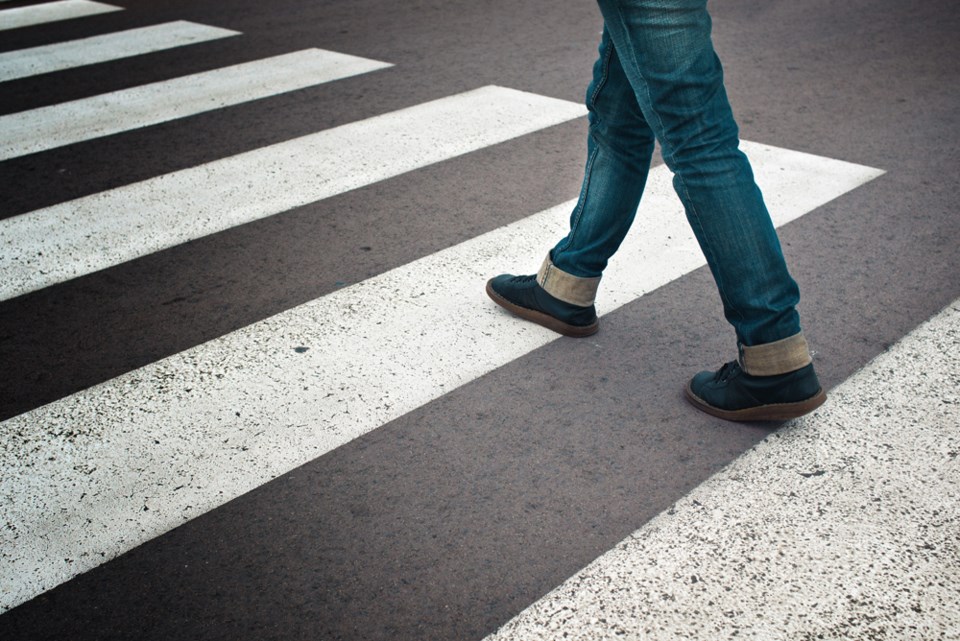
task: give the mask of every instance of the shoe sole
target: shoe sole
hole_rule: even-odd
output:
[[[771,404],[737,410],[725,410],[711,405],[696,395],[688,382],[685,392],[687,400],[698,409],[713,416],[727,420],[740,422],[757,421],[783,421],[799,417],[809,413],[822,405],[826,400],[827,396],[822,388],[813,396],[803,401],[789,403]]]
[[[595,320],[591,325],[579,326],[566,323],[542,312],[517,305],[508,300],[493,289],[491,285],[492,280],[486,283],[486,293],[495,303],[523,319],[533,322],[565,336],[578,338],[589,336],[596,333],[599,328],[599,320]]]

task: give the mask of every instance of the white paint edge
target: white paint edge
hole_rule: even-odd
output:
[[[0,300],[6,299],[319,200],[583,116],[586,108],[574,103],[500,87],[489,86],[327,130],[0,221]]]
[[[822,409],[781,429],[507,623],[486,641],[736,639],[799,641],[813,639],[960,639],[960,367],[960,298],[833,390]]]
[[[100,14],[123,10],[122,7],[86,0],[60,0],[41,4],[4,10],[0,11],[0,31],[8,30]]]
[[[0,456],[0,523],[9,524],[0,531],[0,607],[9,608],[335,448],[557,338],[551,331],[513,318],[484,297],[485,279],[506,270],[535,270],[547,249],[565,233],[573,200],[344,289],[84,391],[3,422]],[[600,311],[609,311],[704,264],[672,188],[669,172],[662,166],[652,170],[635,229],[615,258],[600,294]],[[779,225],[792,220],[883,173],[872,168],[745,142],[758,180]]]
[[[121,59],[222,38],[240,35],[239,32],[182,21],[167,23],[48,45],[0,53],[0,82]]]
[[[73,101],[0,117],[0,161],[20,156],[169,121],[389,67],[390,64],[320,49],[309,49]]]

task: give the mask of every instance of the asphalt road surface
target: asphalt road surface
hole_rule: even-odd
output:
[[[802,292],[801,316],[829,402],[810,416],[781,425],[740,425],[704,416],[683,401],[681,390],[693,372],[717,367],[736,353],[714,286],[658,159],[633,230],[600,286],[601,331],[588,339],[565,339],[511,317],[485,298],[484,281],[499,272],[530,273],[562,232],[579,187],[586,146],[583,99],[603,24],[590,2],[263,2],[0,1],[0,639],[76,639],[960,639],[960,218],[956,198],[960,165],[960,13],[953,2],[721,0],[712,3],[714,38],[744,142]]]

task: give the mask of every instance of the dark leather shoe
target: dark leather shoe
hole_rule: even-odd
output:
[[[599,324],[594,305],[583,307],[564,302],[547,293],[536,281],[536,275],[516,276],[505,274],[491,279],[486,283],[486,292],[494,302],[520,317],[541,325],[561,334],[573,337],[584,337],[598,332]]]
[[[796,371],[774,376],[752,376],[744,372],[738,361],[731,361],[716,372],[703,371],[694,376],[686,388],[686,396],[695,407],[711,415],[734,421],[781,421],[799,417],[812,411],[825,402],[827,396],[820,385],[811,363]]]

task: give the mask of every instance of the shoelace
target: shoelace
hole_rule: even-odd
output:
[[[724,382],[738,375],[741,369],[738,361],[732,361],[723,365],[717,372],[715,376],[715,382]]]
[[[532,281],[536,279],[536,275],[535,274],[531,275],[526,275],[516,276],[511,279],[512,282],[519,284],[526,283]]]

